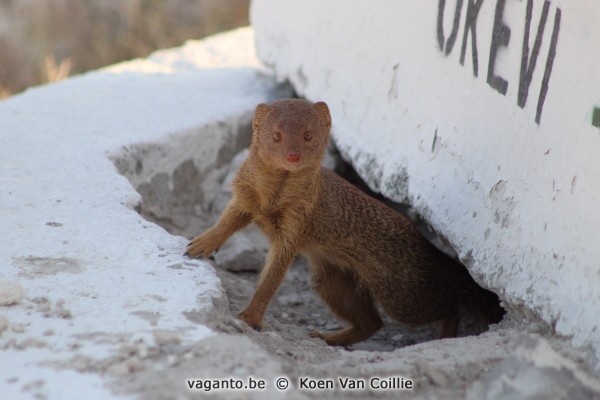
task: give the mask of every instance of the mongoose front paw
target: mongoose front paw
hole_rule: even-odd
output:
[[[206,258],[208,257],[218,250],[218,246],[214,246],[214,242],[207,234],[203,234],[196,237],[187,245],[186,251],[184,254],[191,258],[200,258],[198,257]]]
[[[245,322],[254,329],[258,331],[262,330],[262,325],[261,321],[251,314],[245,311],[237,315],[237,318]]]

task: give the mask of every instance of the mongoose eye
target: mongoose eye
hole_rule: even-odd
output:
[[[276,142],[280,142],[281,140],[281,133],[279,132],[274,132],[273,135],[273,140]]]
[[[310,141],[312,138],[312,133],[309,131],[308,131],[304,133],[304,138],[306,141]]]

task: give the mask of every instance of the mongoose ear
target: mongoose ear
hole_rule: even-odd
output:
[[[255,114],[253,121],[253,126],[254,130],[258,130],[257,129],[260,124],[266,117],[270,109],[270,108],[267,104],[261,103],[262,104],[258,104],[256,109]]]
[[[330,112],[328,106],[325,102],[321,101],[320,101],[313,104],[313,108],[321,121],[325,126],[330,127],[332,123],[331,118]]]

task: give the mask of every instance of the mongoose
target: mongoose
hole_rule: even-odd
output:
[[[255,293],[248,306],[237,317],[258,330],[268,306],[297,254],[304,255],[308,260],[314,288],[335,313],[350,324],[348,328],[332,333],[311,332],[310,336],[322,338],[330,345],[348,345],[367,339],[383,325],[375,305],[376,300],[393,319],[412,326],[441,320],[441,337],[455,336],[459,317],[459,307],[465,303],[490,300],[462,266],[432,246],[405,217],[351,185],[321,164],[329,138],[332,121],[327,104],[323,102],[310,103],[300,99],[282,99],[269,105],[258,104],[253,121],[253,133],[249,156],[239,169],[233,183],[233,196],[216,224],[189,243],[186,254],[193,258],[210,256],[236,231],[253,221],[270,239],[271,247]]]

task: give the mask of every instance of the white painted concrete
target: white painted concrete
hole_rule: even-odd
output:
[[[271,101],[276,94],[285,95],[254,56],[253,33],[247,28],[199,42],[190,42],[178,49],[159,52],[144,60],[131,61],[50,86],[37,88],[0,103],[0,211],[2,249],[0,256],[1,317],[10,324],[0,335],[0,391],[2,399],[67,398],[105,399],[117,396],[105,386],[111,375],[126,372],[127,366],[109,364],[124,344],[135,342],[139,346],[153,346],[164,330],[171,331],[182,343],[192,343],[213,333],[203,322],[216,312],[226,313],[227,300],[211,265],[182,257],[187,239],[170,235],[161,228],[143,219],[133,208],[141,201],[131,182],[119,174],[112,160],[122,161],[138,147],[151,146],[170,155],[148,154],[143,168],[130,176],[135,186],[158,172],[171,173],[175,163],[192,159],[200,171],[210,169],[220,150],[232,137],[224,132],[248,123],[257,103]],[[88,364],[98,360],[96,368]]]
[[[467,10],[475,2],[454,0],[427,2],[384,0],[373,2],[340,0],[289,2],[254,0],[251,9],[259,56],[281,78],[290,80],[298,93],[314,101],[323,100],[329,104],[333,117],[335,142],[372,188],[397,201],[409,200],[451,243],[479,281],[499,292],[510,305],[530,308],[578,346],[591,346],[600,357],[600,248],[598,244],[600,185],[600,129],[592,125],[592,110],[600,105],[600,52],[600,3],[590,1],[585,4],[555,0],[548,2],[547,19],[524,107],[518,105],[520,81],[527,82],[521,68],[528,1],[484,1],[476,19],[478,67],[476,77],[472,54],[472,34],[466,36],[464,67],[460,62]],[[544,3],[534,0],[525,67],[530,68],[535,41]],[[537,110],[544,79],[549,72],[548,89],[537,124]],[[450,46],[456,5],[461,4],[454,45]],[[550,63],[553,31],[556,35],[554,61]],[[438,27],[439,4],[446,3],[441,23]],[[500,80],[507,80],[506,94],[502,94]],[[502,30],[510,30],[510,37],[504,43]],[[495,61],[490,61],[491,48],[497,49]],[[443,39],[441,48],[438,31]]]

